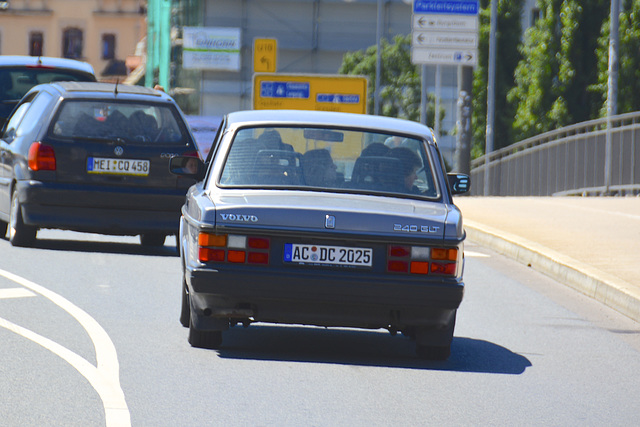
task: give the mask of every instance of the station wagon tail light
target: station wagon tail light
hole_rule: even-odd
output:
[[[198,236],[199,254],[199,260],[202,262],[212,262],[242,264],[258,264],[267,265],[269,262],[269,256],[270,242],[268,238],[238,235],[222,235],[204,232],[200,232]]]
[[[47,170],[56,171],[56,159],[54,149],[50,146],[43,144],[40,142],[35,142],[30,145],[28,156],[28,165],[30,170],[37,171]]]
[[[182,154],[182,156],[188,157],[192,157],[199,158],[202,160],[203,160],[200,155],[199,152],[195,151],[190,151]]]
[[[455,276],[457,271],[458,249],[454,248],[428,247],[389,245],[387,257],[387,271],[396,273],[441,275],[446,276]]]

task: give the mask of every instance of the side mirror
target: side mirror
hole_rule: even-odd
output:
[[[12,128],[1,134],[0,135],[6,142],[10,144],[15,138],[16,134],[16,129]]]
[[[462,194],[468,192],[470,189],[470,178],[467,174],[452,173],[448,173],[447,176],[449,184],[451,188],[453,194]]]
[[[175,156],[170,159],[169,165],[169,169],[172,174],[192,178],[198,181],[203,180],[206,172],[205,163],[197,157],[187,156]]]

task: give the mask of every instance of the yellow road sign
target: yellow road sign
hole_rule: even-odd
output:
[[[272,73],[276,72],[277,50],[277,43],[276,39],[254,39],[254,57],[253,61],[254,67],[254,72],[263,72]]]
[[[253,109],[289,109],[346,112],[366,114],[367,110],[367,78],[362,76],[328,75],[276,74],[254,74],[253,89]]]

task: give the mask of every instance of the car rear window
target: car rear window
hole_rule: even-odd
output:
[[[0,97],[4,100],[19,100],[33,87],[37,85],[42,84],[60,81],[76,81],[89,82],[96,81],[95,76],[85,72],[45,67],[35,67],[8,67],[0,69]]]
[[[164,104],[110,101],[106,100],[67,100],[61,106],[50,128],[51,134],[55,137],[65,138],[114,139],[121,139],[128,142],[134,142],[154,144],[168,144],[179,143],[188,141],[186,128],[172,107]]]
[[[256,127],[241,129],[234,136],[218,184],[222,187],[293,188],[370,193],[388,193],[435,198],[440,196],[434,178],[433,161],[425,148],[425,141],[404,136],[358,130],[312,127]]]
[[[96,80],[94,75],[80,71],[69,70],[38,66],[18,66],[14,67],[4,67],[0,68],[0,124],[6,119],[20,99],[33,87],[37,85],[59,81],[76,81],[91,82]]]

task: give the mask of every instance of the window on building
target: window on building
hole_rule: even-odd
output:
[[[541,12],[541,10],[537,8],[535,8],[531,10],[531,20],[530,24],[532,27],[535,26],[537,21],[542,17]]]
[[[68,28],[63,31],[63,57],[68,58],[75,59],[79,59],[83,57],[83,33],[81,29],[75,28]]]
[[[114,34],[102,34],[102,58],[107,60],[115,58],[115,50],[116,38]]]
[[[43,32],[31,32],[29,35],[29,56],[43,56]]]

